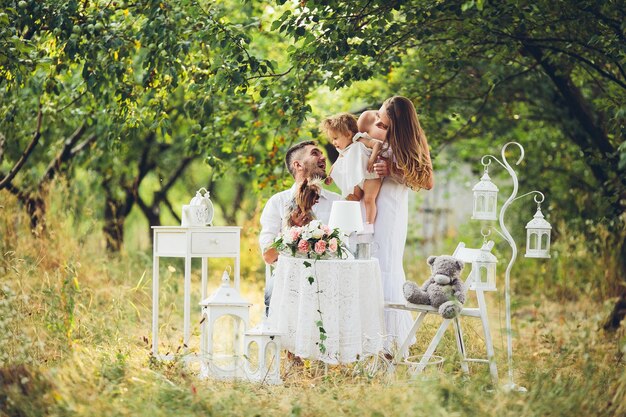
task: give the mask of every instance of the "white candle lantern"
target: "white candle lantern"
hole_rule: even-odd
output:
[[[480,180],[473,188],[473,212],[472,219],[479,220],[497,220],[497,198],[498,188],[491,180],[488,174],[488,169],[486,164],[484,168],[484,173]]]
[[[474,290],[479,289],[485,291],[496,291],[496,269],[497,259],[491,252],[494,245],[494,241],[488,241],[483,244],[480,250],[480,253],[472,263],[472,270],[473,278],[470,285],[470,289]]]
[[[245,342],[245,359],[244,368],[246,376],[250,381],[266,383],[273,385],[279,385],[283,383],[280,377],[280,357],[281,347],[280,340],[281,334],[268,326],[267,322],[263,321],[261,324],[245,333],[244,344]]]
[[[188,205],[183,205],[181,221],[182,226],[203,226],[207,225],[211,226],[214,214],[214,208],[210,198],[210,192],[204,188],[201,188],[191,200]]]
[[[546,221],[539,205],[538,205],[537,210],[532,220],[528,222],[526,226],[527,232],[527,241],[525,257],[532,258],[550,258],[550,237],[552,228],[549,222]]]
[[[202,310],[201,361],[201,377],[213,377],[219,379],[231,379],[243,377],[243,336],[249,322],[249,308],[251,304],[240,296],[239,292],[229,284],[230,279],[228,273],[224,271],[221,285],[212,296],[200,302]],[[216,321],[227,321],[226,317],[233,320],[232,326],[228,323],[224,326],[217,326],[220,331],[216,332]],[[223,351],[217,352],[217,345],[226,347]],[[222,339],[214,340],[215,336]]]

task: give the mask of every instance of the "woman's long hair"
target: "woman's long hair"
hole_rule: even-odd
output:
[[[383,102],[390,121],[386,135],[386,141],[391,149],[396,163],[391,165],[393,171],[402,175],[407,186],[415,190],[422,188],[428,188],[432,175],[432,168],[426,136],[420,125],[415,107],[409,99],[401,96],[394,96]]]

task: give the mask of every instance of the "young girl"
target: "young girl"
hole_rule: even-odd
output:
[[[287,208],[287,212],[283,220],[282,230],[285,231],[293,226],[302,226],[309,223],[316,218],[312,208],[319,200],[321,193],[321,179],[305,179],[303,182],[297,185],[295,194],[288,204]]]
[[[363,200],[366,211],[365,228],[364,233],[374,233],[373,226],[377,213],[376,198],[381,187],[381,180],[373,170],[373,166],[381,150],[382,142],[358,131],[356,117],[349,113],[343,113],[324,119],[320,126],[339,153],[339,157],[331,169],[329,176],[341,190],[342,196],[348,200],[357,201]]]

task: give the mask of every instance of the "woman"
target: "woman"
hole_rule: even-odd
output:
[[[375,172],[384,178],[376,203],[379,214],[376,218],[374,229],[374,241],[378,247],[377,256],[379,260],[382,277],[385,302],[404,302],[402,288],[405,278],[402,262],[407,232],[408,218],[408,189],[418,190],[422,188],[429,190],[434,186],[433,170],[426,137],[420,125],[415,108],[409,99],[399,96],[395,96],[386,100],[378,111],[366,111],[360,117],[358,123],[359,131],[367,133],[374,138],[385,141],[384,147],[390,147],[392,156],[389,160],[381,159],[374,165]],[[391,337],[386,347],[391,348],[394,344],[398,346],[403,342],[411,327],[412,319],[409,312],[392,309],[387,309],[385,313],[385,321],[387,332]]]

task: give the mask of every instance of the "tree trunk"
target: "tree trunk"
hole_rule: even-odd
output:
[[[617,254],[618,257],[617,262],[617,269],[616,273],[622,276],[616,277],[616,282],[621,283],[621,293],[613,309],[607,318],[603,326],[606,331],[616,331],[626,316],[626,239],[622,239],[621,243],[621,247]]]
[[[110,199],[107,195],[107,199],[105,203],[103,232],[104,232],[106,243],[106,248],[108,252],[119,252],[122,248],[124,237],[124,226],[125,216],[120,215],[123,210],[120,210],[121,206],[120,202]]]
[[[125,220],[132,208],[135,202],[133,191],[130,187],[124,189],[125,194],[123,199],[116,199],[111,191],[109,184],[106,180],[103,184],[105,192],[104,222],[103,231],[106,241],[106,248],[108,252],[119,252],[123,246],[124,236],[124,226]]]

